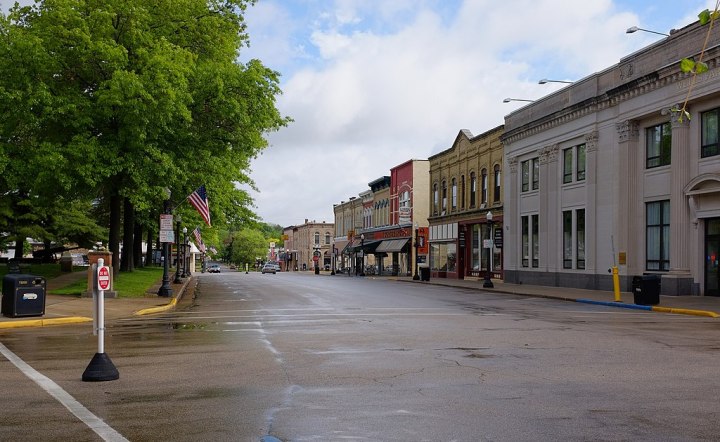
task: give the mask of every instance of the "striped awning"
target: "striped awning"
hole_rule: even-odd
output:
[[[402,238],[404,239],[383,240],[381,244],[377,247],[376,252],[401,252],[405,247],[409,240],[408,238]]]

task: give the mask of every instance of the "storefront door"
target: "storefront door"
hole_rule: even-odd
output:
[[[720,296],[720,273],[718,263],[720,259],[720,217],[706,220],[705,249],[705,289],[704,294],[707,296]]]

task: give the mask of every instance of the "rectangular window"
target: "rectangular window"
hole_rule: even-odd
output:
[[[585,269],[585,209],[572,210],[563,211],[562,215],[563,223],[563,269]]]
[[[539,267],[539,215],[521,216],[522,242],[522,267]]]
[[[578,209],[576,212],[576,239],[577,261],[577,269],[585,269],[585,209]]]
[[[529,235],[529,217],[524,215],[521,219],[522,245],[522,267],[529,267],[529,252],[530,248]]]
[[[521,162],[522,178],[522,191],[525,192],[531,189],[535,190],[539,189],[539,158],[534,158],[534,159]]]
[[[670,266],[669,258],[670,226],[670,202],[666,200],[646,204],[646,270],[668,271]]]
[[[572,211],[563,211],[562,217],[563,219],[563,269],[573,269],[573,243],[572,239],[573,235],[572,220]]]
[[[463,174],[461,177],[461,183],[460,188],[461,186],[460,197],[460,204],[461,210],[465,208],[466,191],[465,184],[465,177]]]
[[[701,156],[702,158],[718,155],[720,152],[718,145],[718,125],[720,117],[720,108],[702,113],[701,122],[702,127],[701,132]]]
[[[573,148],[568,148],[563,150],[563,184],[569,183],[573,181]]]
[[[571,183],[577,181],[585,181],[586,163],[586,144],[581,144],[563,150],[563,184]]]
[[[586,163],[586,144],[582,144],[577,147],[577,151],[576,174],[576,181],[585,181]]]
[[[532,233],[531,237],[532,245],[532,267],[536,268],[539,267],[539,215],[531,215]]]
[[[652,168],[671,164],[671,128],[670,123],[664,123],[646,129],[646,168]]]

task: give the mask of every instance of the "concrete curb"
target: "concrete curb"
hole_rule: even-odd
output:
[[[456,285],[439,283],[434,282],[429,284],[448,287],[462,288],[472,290],[484,290],[491,293],[503,293],[521,296],[567,301],[621,308],[640,310],[663,313],[681,314],[717,318],[720,316],[717,312],[706,310],[701,310],[640,305],[636,304],[629,304],[618,302],[600,301],[589,299],[567,297],[567,296],[527,293],[511,290],[488,289],[461,287]],[[405,281],[406,282],[417,283],[417,281]],[[404,281],[398,278],[397,281]]]
[[[55,325],[59,325],[79,323],[92,322],[92,318],[76,316],[78,317],[65,317],[44,319],[22,320],[4,322],[0,322],[0,329],[28,327],[38,327]]]
[[[174,309],[179,301],[183,296],[189,284],[193,281],[197,282],[193,277],[189,277],[183,284],[176,296],[173,297],[168,304],[142,309],[137,311],[132,314],[135,316],[141,316],[160,313],[166,312]]]

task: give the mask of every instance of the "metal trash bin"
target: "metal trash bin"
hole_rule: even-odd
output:
[[[418,266],[420,274],[420,280],[423,281],[430,281],[430,271],[429,266],[425,265],[423,266]]]
[[[648,274],[649,275],[634,276],[632,280],[632,289],[634,297],[634,303],[640,305],[655,305],[659,304],[659,300],[661,279],[660,275]]]
[[[1,311],[4,316],[10,317],[31,316],[43,316],[45,312],[46,288],[46,281],[43,277],[26,274],[9,274],[3,277]]]

